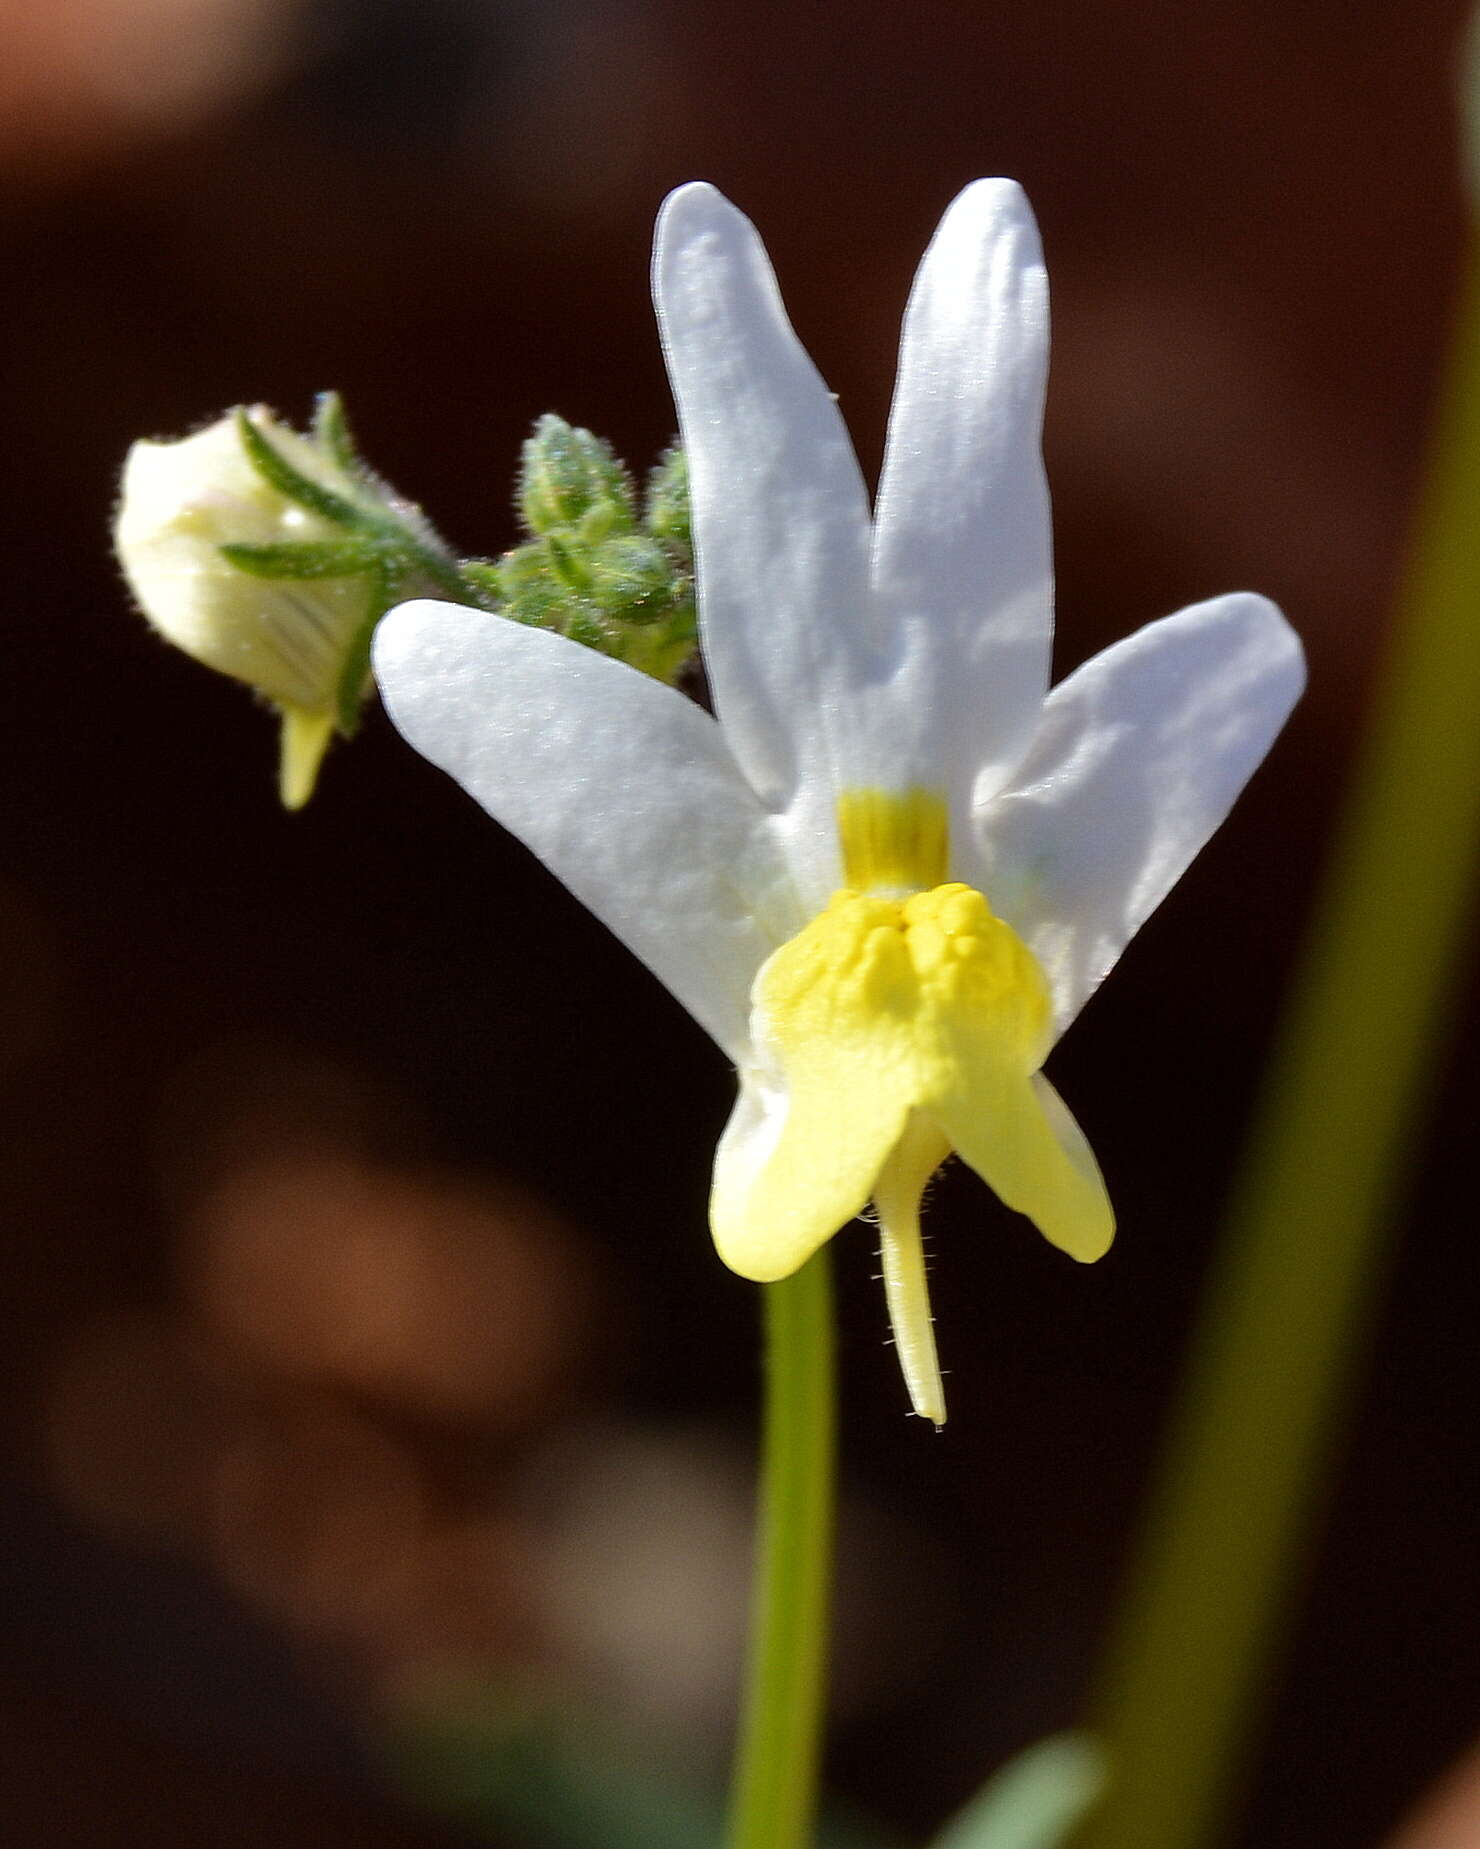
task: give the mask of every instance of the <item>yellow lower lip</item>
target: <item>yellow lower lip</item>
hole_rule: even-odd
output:
[[[718,1171],[710,1215],[720,1255],[739,1273],[762,1280],[786,1276],[872,1199],[879,1211],[891,1318],[916,1410],[940,1423],[944,1412],[919,1240],[919,1202],[931,1174],[952,1148],[1011,1206],[1032,1218],[1048,1238],[1081,1259],[1100,1256],[1114,1226],[1100,1179],[1070,1159],[1044,1112],[1032,1082],[1051,1040],[1051,999],[1038,961],[980,893],[961,883],[944,883],[900,897],[847,888],[763,966],[752,991],[755,1070],[742,1079],[779,1098],[778,1134],[752,1169]],[[878,875],[905,871],[904,846],[917,856],[944,847],[943,817],[938,835],[917,825],[932,812],[910,797],[895,812],[866,792],[849,812],[858,833],[844,835],[846,861]]]

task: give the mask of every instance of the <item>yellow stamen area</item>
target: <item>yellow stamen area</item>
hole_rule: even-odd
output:
[[[949,853],[949,820],[945,801],[933,791],[917,787],[898,793],[876,788],[846,790],[837,801],[837,814],[845,887],[860,892],[908,893],[937,886],[947,878]]]
[[[1033,1080],[1051,1041],[1051,997],[1032,953],[976,890],[953,882],[900,899],[847,888],[763,966],[753,990],[753,1024],[759,1068],[746,1082],[780,1087],[786,1105],[774,1140],[750,1167],[719,1167],[711,1216],[721,1256],[741,1274],[758,1279],[784,1277],[873,1199],[879,1212],[887,1296],[899,1352],[915,1410],[939,1424],[945,1418],[919,1236],[919,1203],[930,1174],[953,1148],[1009,1206],[1028,1215],[1051,1241],[1082,1261],[1099,1257],[1110,1243],[1114,1222],[1102,1183],[1080,1140],[1068,1149],[1046,1111]],[[881,847],[872,865],[903,865]]]

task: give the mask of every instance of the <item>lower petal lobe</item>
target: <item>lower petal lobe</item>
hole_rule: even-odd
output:
[[[875,1197],[903,1241],[918,1241],[918,1199],[929,1173],[953,1145],[1010,1206],[1031,1216],[1050,1240],[1083,1260],[1101,1255],[1114,1225],[1099,1173],[1062,1105],[1058,1114],[1074,1135],[1063,1139],[1033,1080],[1051,1036],[1049,992],[1033,956],[976,891],[945,884],[900,901],[877,893],[839,892],[825,910],[767,961],[755,983],[752,1025],[755,1062],[742,1076],[744,1094],[717,1167],[711,1217],[720,1253],[735,1270],[760,1280],[786,1275]],[[901,1303],[915,1290],[900,1272]]]

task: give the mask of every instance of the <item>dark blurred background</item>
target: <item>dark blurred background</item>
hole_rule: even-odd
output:
[[[572,900],[374,717],[298,817],[275,807],[272,724],[242,690],[165,649],[132,612],[108,552],[108,512],[126,446],[258,399],[301,422],[317,389],[339,386],[373,461],[468,553],[507,547],[516,446],[544,409],[594,427],[643,468],[674,432],[646,288],[651,219],[670,185],[709,177],[763,228],[795,320],[876,470],[908,280],[941,209],[975,175],[1021,179],[1042,220],[1057,334],[1047,440],[1059,553],[1059,669],[1184,602],[1246,586],[1279,598],[1308,642],[1312,692],[1240,808],[1055,1057],[1054,1076],[1102,1155],[1124,1231],[1103,1265],[1073,1268],[964,1176],[948,1174],[932,1203],[934,1287],[953,1418],[943,1438],[905,1417],[866,1230],[839,1239],[846,1397],[843,1631],[830,1777],[846,1811],[887,1836],[920,1837],[1014,1749],[1078,1715],[1386,627],[1463,233],[1452,100],[1462,9],[1454,0],[1088,0],[790,6],[715,0],[0,0],[4,635],[0,876],[0,1333],[7,1499],[0,1525],[0,1801],[12,1840],[38,1846],[540,1843],[568,1776],[612,1849],[638,1848],[602,1810],[625,1780],[704,1795],[722,1776],[745,1586],[756,1302],[714,1259],[703,1223],[708,1163],[733,1087],[705,1037]],[[1448,1079],[1416,1161],[1389,1290],[1236,1840],[1247,1849],[1377,1845],[1480,1728],[1480,1400],[1471,1154],[1480,1075],[1473,996],[1459,994]]]

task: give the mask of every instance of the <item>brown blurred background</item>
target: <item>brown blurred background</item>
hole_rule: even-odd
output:
[[[623,1778],[678,1780],[700,1805],[722,1771],[744,1587],[755,1303],[708,1247],[705,1171],[732,1086],[711,1046],[618,945],[375,718],[297,818],[274,807],[271,724],[242,691],[163,649],[131,613],[107,551],[107,514],[125,447],[258,399],[301,421],[317,388],[342,388],[370,457],[469,553],[506,547],[516,445],[546,408],[593,426],[644,467],[674,430],[645,288],[651,217],[668,186],[712,178],[762,226],[795,319],[876,469],[909,275],[945,202],[979,173],[1020,178],[1039,212],[1054,286],[1056,345],[1048,440],[1060,563],[1060,671],[1155,614],[1243,585],[1277,596],[1308,641],[1313,691],[1243,805],[1056,1057],[1054,1075],[1102,1153],[1124,1232],[1105,1263],[1080,1272],[954,1174],[934,1199],[935,1291],[954,1416],[942,1440],[904,1417],[866,1231],[841,1239],[849,1497],[833,1783],[847,1810],[887,1836],[920,1836],[1014,1748],[1075,1718],[1176,1372],[1253,1089],[1385,628],[1462,233],[1451,94],[1462,10],[1453,0],[1088,0],[790,6],[710,0],[0,0],[0,190],[5,660],[0,918],[0,1340],[8,1494],[0,1534],[0,1811],[27,1845],[286,1845],[659,1842],[610,1819]],[[1391,1287],[1237,1840],[1248,1849],[1376,1845],[1480,1729],[1480,1394],[1473,1354],[1480,1293],[1468,1183],[1479,1076],[1472,997],[1460,996],[1448,1081],[1417,1163]],[[585,1822],[533,1798],[550,1754],[587,1793]]]

